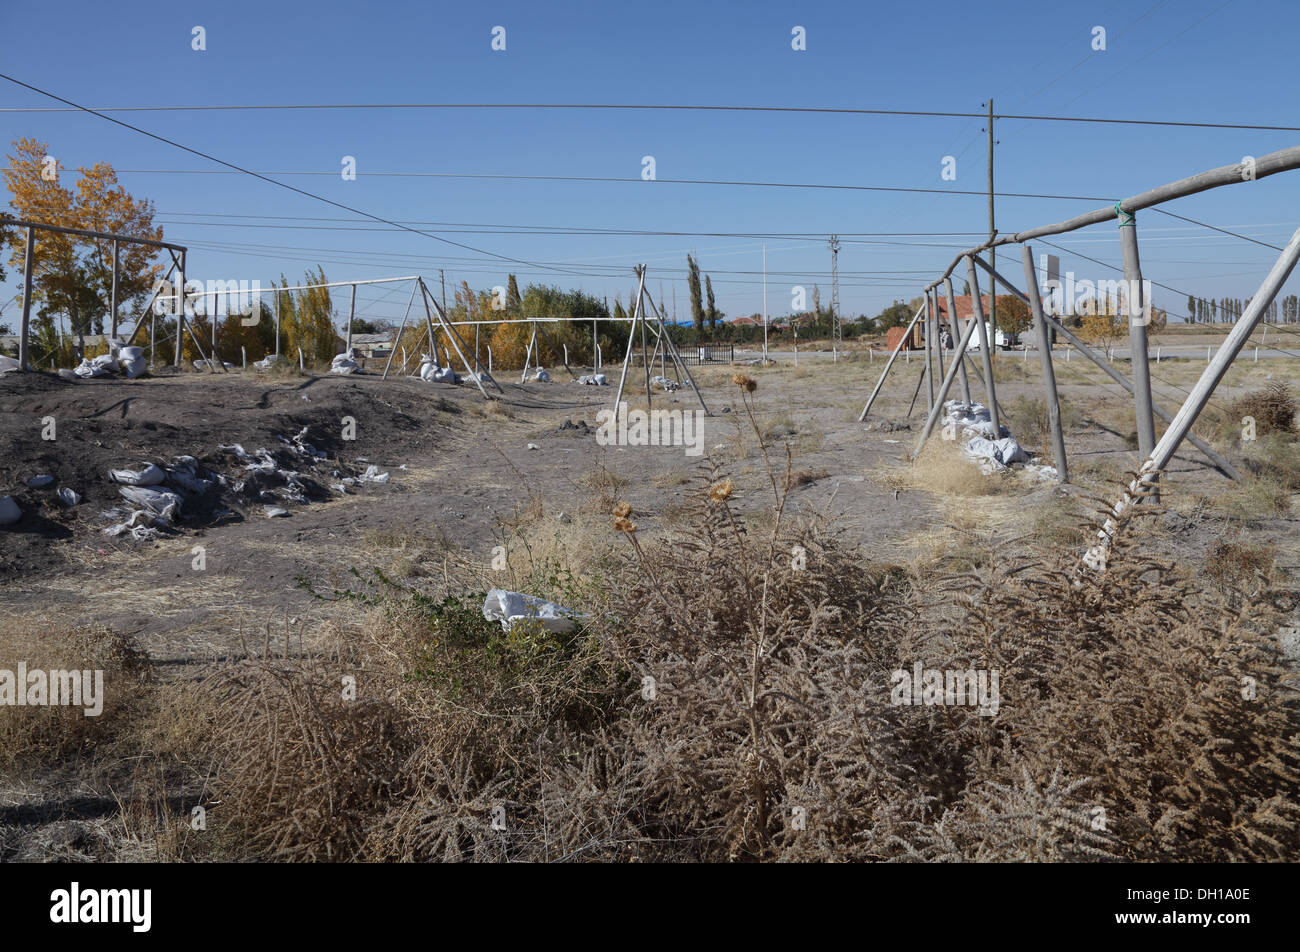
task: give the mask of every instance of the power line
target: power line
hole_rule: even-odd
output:
[[[1169,212],[1154,206],[1152,210],[1161,214],[1209,229],[1217,232],[1262,246],[1280,252],[1284,250],[1282,247],[1231,231],[1194,219]]]
[[[304,190],[234,164],[86,107],[17,79],[1,72],[0,77],[17,85],[65,104],[78,111],[83,111],[115,124],[223,166],[236,172],[248,175],[276,186],[358,215],[473,252],[509,262],[534,266],[531,262],[502,255],[448,239],[432,233],[400,225],[382,217]]]
[[[521,224],[451,222],[416,220],[404,220],[404,224],[417,225],[493,229],[510,229],[509,233],[533,233],[547,235],[577,234],[683,237],[724,237],[766,239],[806,239],[821,242],[826,240],[827,232],[713,232],[602,227],[592,226],[527,225]],[[342,222],[352,220],[345,217],[333,217],[164,211],[160,214],[201,218],[237,218],[263,220],[316,222]],[[841,239],[849,237],[983,237],[984,232],[840,232]]]
[[[72,108],[46,107],[0,107],[0,113],[29,113],[87,111],[99,115],[118,112],[290,111],[305,110],[566,110],[739,112],[891,116],[927,118],[986,119],[988,114],[950,111],[759,105],[585,103],[445,103],[316,103],[270,104],[174,105],[98,107],[92,109],[69,103]],[[1167,120],[994,113],[994,119],[1060,122],[1113,124],[1264,131],[1300,131],[1297,126]],[[44,92],[28,85],[36,92]]]
[[[989,191],[887,186],[874,186],[826,183],[800,183],[734,180],[694,179],[662,179],[644,180],[639,177],[532,175],[495,173],[393,172],[368,172],[359,170],[353,173],[359,177],[427,178],[506,181],[552,181],[602,183],[634,183],[644,187],[667,184],[835,190],[956,195],[987,197]],[[218,159],[213,159],[229,169],[114,169],[118,174],[183,174],[216,175],[238,173],[248,174],[307,196],[388,224],[392,222],[275,180],[267,176],[338,176],[340,171],[306,170],[288,170],[261,172],[250,171]],[[994,192],[997,197],[1098,202],[1112,202],[1113,198],[1089,196],[1009,192]],[[149,135],[207,158],[205,154],[146,132]],[[481,251],[497,258],[503,256]]]

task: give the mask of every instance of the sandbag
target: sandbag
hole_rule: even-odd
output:
[[[134,379],[142,375],[148,369],[143,347],[131,346],[119,348],[117,352],[119,365],[128,379]]]
[[[166,478],[165,471],[155,464],[149,463],[139,471],[127,470],[110,470],[109,475],[110,481],[123,485],[134,486],[149,486],[161,484]]]
[[[361,368],[355,358],[355,354],[353,349],[348,349],[343,353],[335,356],[332,360],[330,371],[331,374],[352,374],[361,373]]]

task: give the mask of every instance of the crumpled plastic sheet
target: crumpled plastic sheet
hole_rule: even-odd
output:
[[[170,485],[181,488],[196,494],[204,494],[216,483],[220,481],[220,477],[215,474],[209,474],[193,456],[177,456],[172,464],[166,467],[166,482]]]
[[[959,401],[949,401],[944,404],[943,424],[961,427],[963,440],[976,436],[993,439],[991,416],[988,409],[981,404],[974,402],[969,404]],[[1010,431],[1004,426],[1000,426],[1000,432],[995,438],[1011,437]]]
[[[290,446],[295,452],[316,459],[324,459],[329,455],[308,442],[309,427],[305,426],[292,439],[277,435],[279,439]]]
[[[487,593],[482,610],[485,619],[499,621],[504,631],[509,632],[520,622],[535,623],[552,632],[565,632],[573,629],[584,616],[580,613],[535,596],[499,589],[492,589]]]
[[[91,359],[84,358],[72,372],[81,378],[88,378],[102,376],[112,372],[117,372],[120,368],[117,360],[110,354],[105,354]]]
[[[576,382],[581,385],[598,386],[608,386],[608,380],[605,374],[596,373],[596,374],[581,375]]]
[[[1033,458],[1014,438],[1007,426],[1000,426],[1000,438],[993,438],[991,415],[986,407],[976,402],[968,403],[954,400],[944,403],[943,426],[956,426],[963,442],[962,452],[986,475],[1004,471],[1013,465],[1026,463]],[[1058,475],[1054,467],[1038,464],[1031,464],[1023,468],[1031,477],[1041,480],[1055,480]]]
[[[973,461],[980,465],[981,471],[987,474],[1005,469],[1012,464],[1026,461],[1031,458],[1014,438],[1008,437],[998,440],[991,440],[977,436],[970,439],[963,447],[963,453]]]
[[[551,377],[549,372],[542,368],[538,368],[535,373],[532,379],[536,382],[551,382]]]
[[[111,537],[118,537],[128,533],[135,541],[144,541],[156,538],[158,529],[170,526],[178,515],[182,501],[179,495],[170,491],[138,486],[122,486],[118,493],[127,501],[138,508],[125,513],[125,520],[105,528],[102,532]],[[120,508],[106,513],[111,518],[117,518],[124,514]]]
[[[1056,483],[1059,479],[1059,473],[1056,467],[1045,464],[1039,464],[1030,462],[1025,464],[1022,469],[1023,473],[1038,481]]]
[[[361,368],[355,357],[355,351],[351,348],[332,358],[330,374],[357,374],[362,372]]]
[[[141,486],[123,486],[119,488],[119,493],[124,499],[169,524],[175,521],[182,504],[182,499],[176,492]]]
[[[681,384],[676,381],[657,374],[656,376],[650,378],[651,385],[657,385],[667,392],[674,392],[681,389]]]

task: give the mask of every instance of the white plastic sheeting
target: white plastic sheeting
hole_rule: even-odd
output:
[[[533,376],[533,380],[537,382],[550,382],[551,378],[549,372],[542,368],[538,368]]]
[[[565,632],[574,628],[583,615],[570,609],[534,596],[493,588],[487,593],[482,611],[485,619],[499,621],[504,631],[510,632],[514,625],[520,622],[535,623],[550,631]]]
[[[1027,461],[1030,457],[1013,438],[1007,437],[1000,440],[991,440],[977,436],[969,440],[963,447],[963,454],[980,465],[985,472],[990,472],[1005,468],[1015,463]]]
[[[341,375],[362,373],[361,368],[355,357],[355,353],[353,349],[348,349],[343,353],[335,356],[332,361],[331,366],[330,373]]]
[[[954,425],[960,428],[962,439],[967,439],[977,436],[989,439],[998,439],[1011,436],[1010,431],[1004,426],[1000,426],[1001,432],[995,435],[992,431],[991,415],[988,409],[981,404],[973,402],[969,404],[955,400],[944,403],[943,422],[945,426]]]
[[[124,486],[119,489],[119,493],[126,501],[142,508],[168,524],[174,521],[179,512],[182,501],[180,496],[174,492],[141,486]]]
[[[994,438],[989,409],[978,403],[967,403],[955,400],[944,403],[943,430],[945,437],[961,439],[963,455],[979,466],[985,475],[1004,471],[1014,465],[1027,463],[1032,457],[1012,436],[1006,426],[1000,426],[1000,434]],[[1034,464],[1025,468],[1035,479],[1055,479],[1057,474],[1053,467]]]
[[[458,382],[457,376],[451,368],[442,368],[429,355],[425,354],[421,358],[418,374],[420,378],[428,382],[447,383],[454,384]]]
[[[82,379],[101,376],[114,372],[117,372],[120,368],[117,360],[110,353],[90,359],[83,358],[81,362],[72,372]]]
[[[657,385],[667,392],[674,392],[681,389],[681,385],[676,381],[660,375],[651,377],[650,382],[652,386]]]
[[[577,383],[581,385],[598,386],[608,386],[608,380],[605,374],[596,373],[596,374],[583,375],[578,378]]]

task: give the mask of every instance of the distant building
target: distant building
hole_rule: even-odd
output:
[[[365,358],[386,358],[392,352],[395,332],[389,332],[361,334],[356,332],[352,336],[352,346],[358,357]]]

